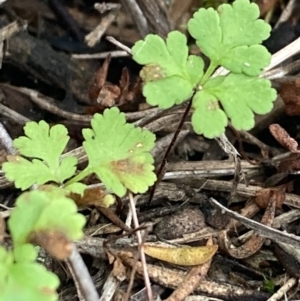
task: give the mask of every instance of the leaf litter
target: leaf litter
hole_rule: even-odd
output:
[[[291,126],[285,124],[281,127],[291,134],[289,136],[282,132],[277,136],[279,141],[285,149],[279,147],[266,138],[268,134],[262,136],[256,135],[262,139],[265,144],[271,147],[272,152],[262,159],[262,164],[252,169],[242,168],[242,176],[240,182],[237,186],[236,193],[239,203],[233,202],[229,207],[236,212],[243,212],[243,202],[248,200],[249,198],[253,198],[259,201],[259,207],[268,212],[265,208],[270,199],[274,197],[273,193],[278,193],[276,197],[277,218],[286,215],[289,219],[289,213],[294,213],[294,220],[283,223],[279,233],[286,229],[288,233],[296,233],[295,226],[297,222],[297,209],[291,210],[293,206],[290,201],[293,200],[295,208],[299,208],[299,193],[296,185],[288,187],[289,182],[298,184],[294,174],[299,168],[299,158],[297,155],[297,146],[295,143],[299,137],[298,132]],[[207,208],[208,197],[212,195],[221,202],[227,197],[227,190],[225,188],[219,192],[217,191],[222,189],[222,181],[224,178],[220,176],[214,183],[214,188],[212,193],[210,189],[205,189],[205,181],[207,184],[210,180],[206,178],[204,180],[197,178],[195,181],[195,176],[186,175],[183,179],[172,181],[171,179],[172,189],[181,192],[179,211],[181,211],[181,205],[185,202],[194,209],[203,211],[205,216],[213,216],[216,212],[211,208]],[[95,108],[92,104],[89,109],[96,109],[103,113],[104,107],[117,106],[122,106],[124,103],[129,102],[133,99],[136,92],[130,86],[130,73],[123,69],[119,85],[108,83],[107,78],[107,72],[110,67],[106,60],[104,67],[99,69],[99,74],[95,74],[95,79],[94,83],[96,90],[90,99],[96,101],[99,97],[102,107]],[[212,136],[221,128],[227,125],[228,121],[221,112],[225,107],[227,112],[232,115],[231,121],[236,125],[241,124],[241,128],[249,127],[252,124],[244,119],[250,116],[249,111],[239,120],[235,120],[235,107],[231,107],[227,105],[228,99],[226,93],[218,94],[214,86],[215,82],[207,83],[209,91],[208,96],[203,93],[203,97],[208,100],[199,104],[196,99],[194,104],[196,109],[201,110],[205,110],[209,109],[209,113],[207,119],[203,121],[206,125],[211,119],[216,118],[217,120],[214,126],[211,130],[216,132],[212,132]],[[241,287],[241,281],[240,286],[230,283],[229,277],[226,279],[227,285],[210,280],[210,272],[205,279],[197,284],[195,290],[196,294],[208,294],[224,300],[239,300],[244,298],[248,298],[252,300],[267,300],[271,294],[264,291],[256,291],[264,286],[263,285],[254,288],[247,286]],[[42,156],[39,158],[32,158],[39,163],[34,163],[27,154],[24,159],[19,153],[19,157],[11,157],[11,162],[17,161],[19,165],[25,167],[20,169],[24,175],[19,187],[23,189],[32,185],[37,179],[31,179],[26,176],[26,172],[29,168],[34,169],[37,165],[39,169],[35,170],[44,176],[45,180],[51,180],[56,181],[60,184],[64,182],[68,178],[68,174],[62,175],[59,171],[59,167],[62,162],[51,162],[51,158],[46,158]],[[164,287],[175,289],[181,285],[187,290],[188,284],[184,282],[184,278],[188,273],[192,274],[196,267],[192,267],[190,271],[184,272],[177,268],[161,267],[162,262],[156,259],[157,265],[152,264],[153,260],[148,265],[151,281],[159,283]],[[159,184],[152,208],[142,207],[146,204],[142,196],[137,206],[139,218],[156,223],[164,219],[163,210],[167,205],[173,206],[175,198],[172,198],[172,190],[166,192],[168,186],[160,187]],[[112,212],[116,209],[115,205],[105,201],[104,198],[111,191],[102,190],[102,188],[91,190],[89,194],[83,194],[83,187],[73,186],[67,193],[75,193],[79,204],[84,207],[92,208],[95,206],[102,206],[106,209],[107,206],[112,206]],[[73,235],[72,239],[76,237],[79,238],[82,233],[74,235],[71,233],[77,229],[69,229],[62,223],[60,227],[61,232],[43,233],[41,228],[35,237],[30,237],[30,239],[39,239],[39,233],[42,233],[42,238],[44,238],[44,243],[50,244],[54,247],[53,254],[55,257],[55,251],[59,249],[58,254],[67,254],[69,241],[65,238],[68,231]],[[177,239],[182,244],[188,244],[192,245],[196,242],[196,246],[189,246],[188,249],[203,250],[204,240],[213,233],[215,245],[220,234],[220,229],[213,232],[204,222],[203,228],[194,233],[184,233]],[[208,152],[212,153],[212,157],[216,159],[215,161],[216,165],[222,161],[218,161],[217,151],[212,147],[212,143],[199,137],[196,137],[189,134],[189,138],[192,143],[189,143],[188,148],[182,152],[189,158],[189,154],[194,153],[204,155]],[[281,85],[280,93],[285,102],[285,108],[289,115],[296,115],[298,103],[297,101],[297,91],[298,85],[297,81],[288,80],[289,86]],[[142,266],[138,261],[134,260],[132,256],[121,254],[120,256],[121,260],[114,265],[114,272],[116,277],[123,281],[126,276],[124,271],[125,267],[136,267],[138,275],[142,275]],[[201,167],[201,161],[191,161],[195,164],[194,173],[205,171],[212,174],[212,170],[223,175],[228,183],[228,177],[232,176],[233,165],[229,168],[225,168],[213,169],[214,162],[210,160],[211,168]],[[201,61],[192,56],[191,58],[187,57],[186,66],[190,80],[195,81],[198,79],[195,71],[199,70],[202,65]],[[86,214],[87,218],[87,230],[97,226],[98,221],[102,222],[99,226],[98,233],[102,233],[101,230],[106,227],[107,223],[103,216],[97,216],[92,218],[90,212],[96,211],[88,209]],[[280,180],[284,182],[279,182],[269,188],[265,186],[264,179],[271,174],[276,175],[281,172],[285,172],[285,176]],[[247,69],[250,73],[256,73],[264,67],[251,60],[251,68],[247,68],[248,66],[238,61],[237,67],[241,70]],[[55,295],[55,290],[57,286],[57,279],[49,279],[47,281],[47,285],[46,289],[47,293]],[[242,138],[242,143],[246,145],[246,152],[251,158],[256,157],[257,152],[247,145],[253,143],[246,138]],[[228,77],[229,79],[221,83],[226,89],[230,89],[236,84],[235,79]],[[251,84],[247,89],[243,86],[238,93],[243,94],[244,91],[249,97],[251,91],[259,87]],[[259,244],[255,251],[256,254],[252,257],[259,257],[262,251],[269,250],[268,246]],[[157,68],[150,69],[145,73],[150,72],[150,76],[158,78],[163,75],[161,70],[157,70]],[[25,250],[18,250],[19,254],[26,253],[28,256],[28,260],[32,260],[36,256],[34,251],[27,249]],[[238,241],[231,232],[230,234],[231,242],[237,248],[243,244],[244,240]],[[163,136],[165,133],[172,133],[168,127],[169,124],[163,124],[159,134]],[[279,260],[280,264],[286,268],[289,264],[284,264],[284,259],[286,259],[288,251],[285,250],[282,254]],[[122,169],[126,168],[126,160],[121,159],[114,167]],[[242,49],[244,53],[241,57],[246,63],[245,56],[247,60],[247,50],[241,46],[240,50],[235,50],[234,54],[238,54]],[[236,230],[238,234],[242,234],[245,230],[240,224],[236,223]],[[294,154],[282,159],[279,156],[286,151],[294,152]],[[89,185],[96,182],[92,175],[83,185]],[[55,149],[56,144],[54,139],[47,144],[47,148],[51,148]],[[89,244],[94,238],[94,242],[97,242],[97,231],[93,231],[93,237],[89,237]],[[229,67],[226,56],[219,58],[225,66]],[[229,7],[226,7],[225,17],[232,16],[232,12]],[[61,212],[53,212],[53,215],[58,216],[64,212],[66,205],[62,205]],[[214,271],[211,266],[205,267],[208,262],[198,269],[209,269],[212,274]],[[262,60],[265,64],[269,58],[260,51]],[[263,189],[266,190],[264,196],[252,192]],[[125,184],[121,182],[119,193],[122,196]],[[153,241],[152,232],[150,232],[149,237],[145,236],[145,240]],[[258,207],[254,213],[260,217],[262,212]],[[190,282],[197,280],[198,275],[196,271]],[[124,247],[136,248],[136,245],[127,243]],[[177,162],[178,158],[174,152],[174,156],[169,160]],[[275,272],[271,269],[262,269],[263,273]],[[73,170],[77,163],[70,162],[70,169]],[[266,31],[261,30],[261,38],[267,36]],[[219,98],[224,99],[218,103],[215,96],[217,93]],[[293,121],[290,123],[297,126],[296,119],[287,119]],[[126,196],[122,201],[126,212]],[[250,172],[257,172],[259,175],[251,177]],[[101,235],[101,240],[111,235],[106,232],[105,236]],[[53,173],[54,166],[58,166],[57,174]],[[255,30],[257,25],[253,22],[251,30]],[[203,130],[204,125],[199,125],[199,133]],[[94,249],[100,250],[102,245],[98,244]],[[175,76],[180,77],[184,77],[179,71]],[[120,215],[116,215],[124,219],[124,210]],[[58,200],[62,201],[65,196],[58,196]],[[186,246],[182,248],[178,246],[174,249],[181,250],[186,248]],[[136,141],[135,147],[139,149],[139,141]],[[172,112],[180,114],[180,108]],[[220,223],[226,231],[226,223]],[[138,289],[143,286],[137,281],[138,288],[133,289]],[[178,171],[185,172],[184,163],[183,167]],[[273,124],[278,122],[276,119],[268,124]],[[165,184],[170,184],[170,180],[162,182]],[[205,49],[205,45],[200,45],[201,50]],[[180,57],[175,54],[175,58],[180,61]],[[112,244],[112,248],[118,249],[116,245]],[[182,52],[186,51],[186,47],[182,47]],[[32,141],[32,148],[37,148]],[[284,276],[284,271],[280,271],[279,273]],[[264,257],[260,261],[265,264]],[[66,139],[65,133],[61,139]],[[198,118],[202,114],[194,115]],[[197,246],[201,239],[201,246]],[[85,251],[92,254],[92,250]],[[259,279],[261,285],[263,278]],[[289,96],[284,96],[285,91]],[[267,108],[262,108],[261,113]],[[118,223],[116,218],[113,223]],[[192,64],[195,68],[189,68]],[[204,108],[200,107],[204,102]],[[49,130],[49,138],[51,138],[51,134]],[[297,240],[293,240],[293,243],[297,243]],[[220,275],[217,279],[223,279]],[[223,158],[227,155],[222,153]],[[208,236],[204,234],[202,233],[209,233]],[[244,24],[240,24],[242,29]],[[79,223],[84,223],[81,219]],[[246,251],[251,251],[251,247]],[[286,101],[289,97],[290,102]],[[105,142],[108,138],[104,137]],[[241,164],[246,163],[242,160]],[[8,236],[5,232],[4,237]],[[57,248],[60,244],[61,249]],[[4,256],[10,256],[4,253]],[[241,259],[237,261],[242,263]],[[101,267],[103,269],[107,269],[107,265],[105,268]],[[217,28],[214,33],[218,32]],[[239,55],[235,56],[239,59]],[[253,214],[250,218],[254,218]],[[254,233],[251,237],[255,237]],[[263,50],[260,47],[259,51]],[[180,90],[180,85],[177,86]],[[178,99],[177,103],[181,102]],[[30,137],[25,134],[30,140]],[[293,259],[296,256],[292,255]],[[287,272],[292,275],[292,272]],[[42,297],[38,300],[43,300]],[[253,14],[256,16],[257,12]],[[200,33],[198,31],[195,35]],[[134,170],[137,171],[138,167]],[[249,279],[244,275],[247,280]],[[131,115],[125,115],[126,117]],[[207,273],[203,272],[203,275]],[[64,295],[64,291],[61,293]]]

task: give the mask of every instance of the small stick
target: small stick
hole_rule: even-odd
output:
[[[272,59],[270,65],[263,71],[265,72],[277,66],[283,62],[287,59],[300,52],[300,38],[297,38],[297,39],[279,51],[273,55],[272,54]]]
[[[148,24],[146,19],[141,9],[137,3],[136,0],[121,0],[122,4],[129,12],[132,18],[136,24],[139,32],[142,38],[143,38],[149,33]]]
[[[151,301],[153,300],[151,285],[147,268],[146,258],[145,255],[144,250],[142,237],[140,231],[137,231],[136,233],[139,246],[141,262],[143,267],[143,271],[145,287],[146,287],[147,291],[148,300]],[[139,224],[136,212],[135,204],[136,198],[134,199],[132,194],[133,193],[129,192],[129,203],[130,209],[132,213],[132,216],[135,228],[139,228]]]
[[[149,198],[148,204],[150,204],[153,198],[155,191],[157,183],[160,181],[163,176],[163,174],[162,173],[167,162],[167,159],[175,144],[177,138],[180,133],[181,130],[185,120],[191,108],[192,104],[192,100],[194,96],[194,93],[189,101],[184,113],[171,141],[165,153],[157,173],[157,179],[153,186],[152,186]]]
[[[104,59],[109,55],[112,57],[124,57],[129,56],[128,52],[124,51],[116,50],[118,51],[111,51],[99,53],[93,54],[73,54],[71,57],[74,59]]]
[[[267,301],[277,301],[281,299],[286,293],[289,290],[299,281],[295,278],[290,278],[279,290],[270,297]]]
[[[70,256],[67,260],[71,269],[72,269],[72,273],[75,277],[79,284],[80,288],[80,292],[83,294],[85,301],[97,301],[99,300],[99,296],[97,292],[92,279],[86,266],[75,245],[76,244],[72,244],[72,252]]]
[[[125,45],[118,41],[114,38],[111,36],[107,36],[106,39],[107,40],[121,49],[127,52],[127,53],[131,55],[132,53],[131,49]]]
[[[295,6],[296,1],[294,0],[290,0],[283,11],[277,22],[274,27],[274,29],[278,27],[280,23],[287,21],[291,16],[292,12],[292,11]]]
[[[85,43],[90,47],[94,47],[101,39],[103,35],[107,29],[115,19],[117,14],[119,10],[117,9],[118,10],[113,10],[108,13],[107,15],[103,16],[103,17],[100,24],[93,29],[90,33],[85,36]]]
[[[1,115],[13,121],[18,124],[23,125],[30,121],[32,121],[31,120],[15,111],[11,109],[0,103],[0,115]]]
[[[0,123],[0,142],[7,152],[8,154],[12,155],[16,155],[16,150],[13,145],[13,141],[12,139],[1,122]]]

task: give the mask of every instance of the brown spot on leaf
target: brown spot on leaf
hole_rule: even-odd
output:
[[[111,167],[114,172],[114,173],[119,174],[129,173],[133,174],[137,174],[137,175],[143,172],[144,168],[144,165],[140,163],[136,163],[130,160],[130,158],[126,159],[117,161],[112,161],[111,163]]]
[[[72,247],[71,243],[64,234],[58,231],[39,230],[31,234],[29,240],[32,243],[34,243],[42,247],[52,256],[59,260],[65,260],[71,255]]]
[[[165,75],[162,69],[157,65],[151,64],[153,65],[147,65],[143,67],[140,73],[140,77],[144,80],[142,81],[146,82],[158,80],[165,77]]]
[[[207,106],[207,109],[213,111],[219,108],[219,106],[218,101],[210,101]]]

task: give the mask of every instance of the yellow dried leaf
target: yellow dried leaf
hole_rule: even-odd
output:
[[[148,245],[144,245],[144,252],[151,257],[165,261],[169,263],[186,266],[191,266],[198,265],[202,264],[211,259],[218,249],[217,245],[197,247],[186,247],[173,248],[152,246]]]

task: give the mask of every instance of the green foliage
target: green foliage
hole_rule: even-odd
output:
[[[0,246],[0,268],[1,272],[0,277],[0,301],[16,301],[14,300],[23,301],[54,301],[58,299],[56,291],[59,285],[59,280],[56,275],[46,270],[45,267],[35,262],[37,255],[35,248],[29,244],[25,244],[14,249],[14,252],[9,252]]]
[[[85,219],[82,215],[77,213],[77,207],[73,201],[57,191],[53,194],[51,190],[41,191],[35,190],[21,194],[16,202],[16,206],[11,214],[8,224],[13,243],[13,251],[8,252],[2,247],[0,247],[0,301],[54,301],[58,299],[56,291],[59,285],[59,279],[55,274],[48,272],[44,266],[36,262],[37,254],[37,250],[31,243],[35,242],[39,243],[49,251],[53,255],[61,259],[69,254],[62,254],[71,240],[80,239],[83,235],[83,227],[85,223]]]
[[[83,129],[83,135],[85,139],[83,145],[89,160],[88,166],[85,173],[96,173],[105,185],[107,189],[111,190],[119,196],[124,196],[127,188],[135,193],[142,193],[146,191],[149,186],[153,185],[156,179],[153,163],[154,161],[150,151],[153,148],[156,136],[149,131],[134,127],[134,125],[126,123],[125,114],[119,112],[118,108],[106,109],[103,115],[95,114],[91,122],[92,129]]]
[[[73,176],[76,170],[77,158],[73,157],[60,158],[69,140],[69,136],[67,134],[67,129],[62,125],[55,125],[49,131],[49,125],[44,121],[40,121],[39,123],[33,122],[28,122],[24,128],[25,136],[18,138],[14,140],[14,145],[22,156],[32,158],[32,162],[19,156],[10,157],[11,162],[7,162],[3,164],[3,170],[5,173],[8,180],[14,181],[16,187],[25,190],[34,184],[40,185],[52,181],[61,184],[65,180]]]
[[[195,86],[203,76],[204,61],[199,57],[195,56],[188,56],[188,49],[186,37],[178,31],[174,31],[169,34],[165,44],[161,37],[151,34],[146,37],[145,41],[138,41],[132,49],[133,57],[139,64],[146,65],[141,72],[141,77],[146,83],[143,92],[149,104],[154,105],[159,105],[159,107],[164,109],[172,107],[175,104],[180,104],[192,95]]]
[[[8,179],[15,182],[15,186],[24,190],[33,185],[38,185],[35,190],[21,194],[17,200],[16,205],[9,218],[8,225],[13,244],[13,251],[7,251],[0,246],[0,301],[56,301],[58,297],[56,290],[59,285],[59,280],[57,276],[46,270],[44,266],[36,262],[37,252],[32,244],[36,244],[44,248],[55,258],[62,260],[70,256],[72,248],[71,241],[82,238],[85,221],[85,217],[77,212],[77,207],[73,200],[68,197],[71,192],[84,196],[87,185],[79,182],[85,177],[95,172],[108,189],[120,196],[124,195],[129,188],[133,193],[144,192],[157,180],[154,171],[153,161],[150,151],[154,145],[155,135],[150,132],[126,123],[125,115],[115,108],[105,110],[103,116],[97,113],[91,121],[92,129],[84,129],[83,133],[85,140],[84,145],[89,161],[88,167],[74,177],[77,161],[75,157],[60,158],[69,140],[66,128],[62,125],[56,125],[50,128],[46,122],[29,122],[24,128],[26,136],[15,139],[14,144],[21,155],[9,157],[10,161],[3,164],[3,169]],[[102,205],[108,206],[115,200],[112,195],[108,194],[103,196]],[[55,182],[50,185],[43,185],[49,182]]]
[[[132,49],[133,59],[140,64],[145,65],[140,74],[144,82],[143,93],[148,103],[165,109],[181,103],[193,96],[192,105],[194,112],[192,118],[192,124],[196,133],[212,138],[219,136],[224,132],[229,118],[233,126],[240,130],[250,130],[254,125],[254,113],[265,114],[271,110],[276,96],[276,91],[272,89],[269,81],[258,77],[260,73],[270,62],[271,56],[265,47],[259,44],[269,37],[271,27],[259,18],[259,10],[257,5],[246,0],[236,0],[232,5],[222,4],[216,11],[212,8],[204,9],[199,9],[188,23],[188,31],[195,40],[202,53],[210,59],[210,64],[206,72],[203,71],[204,65],[202,58],[188,55],[186,36],[177,31],[170,32],[165,42],[159,36],[149,35],[143,40],[136,43]],[[231,72],[226,76],[221,76],[211,79],[211,76],[218,66],[223,66]]]
[[[75,240],[80,239],[83,235],[82,229],[85,224],[85,217],[77,213],[77,207],[73,201],[63,195],[55,194],[51,193],[51,191],[40,191],[36,190],[24,193],[18,198],[16,206],[11,215],[8,223],[14,245],[16,246],[31,242],[31,236],[39,236],[39,233],[45,235],[46,232],[51,233],[56,232],[60,233],[70,240]]]
[[[272,294],[274,294],[275,290],[275,284],[273,280],[272,279],[268,279],[263,273],[264,280],[263,285],[263,289]]]

